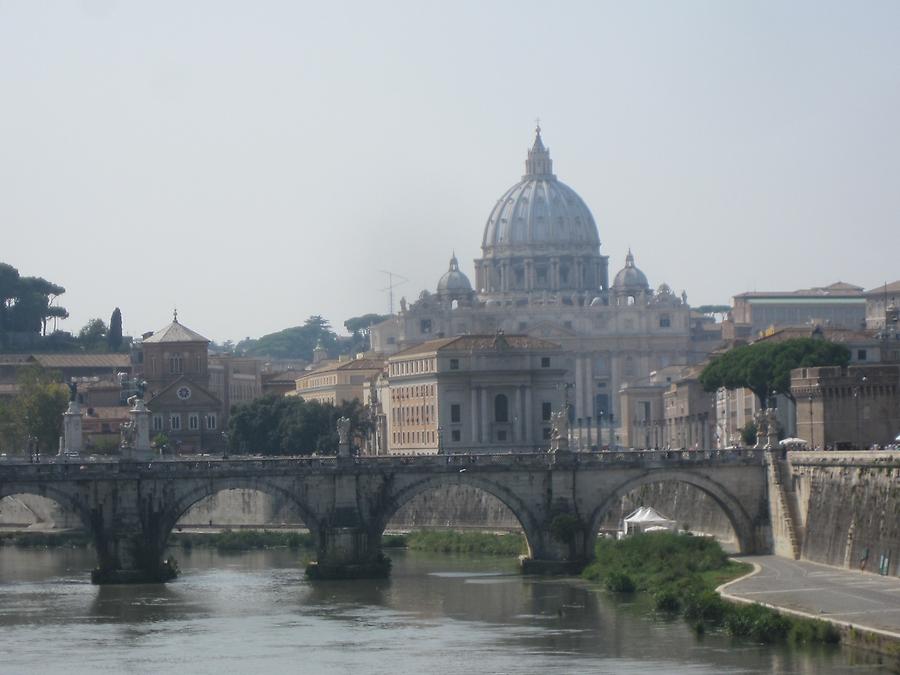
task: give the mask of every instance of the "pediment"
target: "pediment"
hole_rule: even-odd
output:
[[[162,407],[168,408],[175,407],[185,407],[216,408],[221,407],[222,403],[216,396],[200,385],[183,376],[160,391],[147,402],[147,406],[151,409]]]

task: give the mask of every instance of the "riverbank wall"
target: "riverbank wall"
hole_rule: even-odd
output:
[[[795,518],[800,557],[813,562],[895,576],[900,575],[900,452],[803,452],[788,452],[782,466],[786,492]]]

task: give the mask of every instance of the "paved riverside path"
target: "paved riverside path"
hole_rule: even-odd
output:
[[[900,635],[900,578],[837,568],[806,561],[799,561],[768,555],[764,556],[743,556],[738,560],[757,564],[761,569],[755,574],[727,585],[720,590],[725,594],[767,604],[861,627],[884,631]]]

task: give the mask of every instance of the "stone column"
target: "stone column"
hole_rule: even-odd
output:
[[[524,403],[525,407],[524,422],[524,433],[525,443],[529,444],[533,443],[532,437],[533,421],[533,406],[532,402],[533,394],[531,386],[525,386]]]
[[[521,402],[522,404],[521,395],[521,388],[517,386],[515,390],[514,399],[514,420],[515,422],[513,430],[513,442],[517,444],[522,444],[522,436],[520,426],[522,419]]]
[[[471,390],[471,440],[473,445],[478,443],[479,439],[478,410],[478,388],[472,385]]]
[[[80,406],[77,400],[70,400],[67,410],[63,413],[64,421],[64,441],[59,450],[60,455],[67,453],[80,453],[83,448],[82,421],[82,414],[80,410]]]
[[[574,358],[575,362],[574,384],[575,386],[574,397],[575,417],[577,418],[582,416],[582,409],[583,367],[581,356],[576,354]]]
[[[583,385],[582,392],[583,408],[582,412],[585,417],[589,417],[594,415],[593,404],[593,360],[590,355],[584,355],[583,360]]]
[[[483,386],[480,391],[481,399],[481,442],[487,445],[490,441],[490,432],[491,426],[489,423],[488,410],[487,391]]]

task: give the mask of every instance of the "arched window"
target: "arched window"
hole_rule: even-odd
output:
[[[506,395],[502,394],[499,394],[495,397],[494,404],[495,422],[508,422],[508,399]]]

